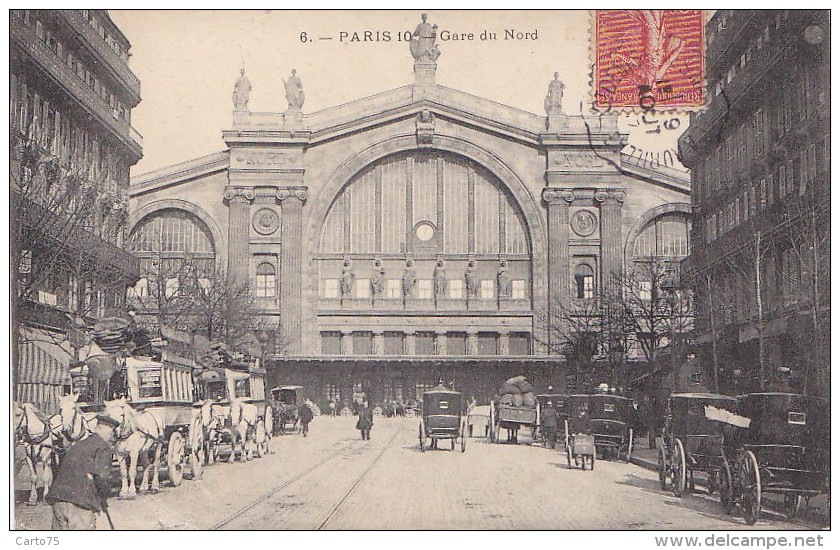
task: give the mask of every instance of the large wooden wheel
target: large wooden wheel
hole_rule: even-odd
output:
[[[597,452],[593,452],[593,453],[590,458],[590,470],[594,470],[597,454]]]
[[[741,500],[742,512],[745,520],[748,525],[755,524],[760,514],[761,508],[761,484],[760,473],[757,461],[752,451],[747,450],[743,454],[740,461],[739,470],[739,475],[741,486]]]
[[[733,494],[733,485],[732,472],[728,461],[724,456],[722,459],[722,466],[719,472],[719,481],[718,488],[720,501],[723,507],[724,511],[727,515],[731,514],[734,503]]]
[[[674,495],[681,498],[685,493],[687,478],[687,467],[685,454],[683,445],[680,439],[675,438],[672,460],[672,487]]]
[[[462,422],[461,426],[460,441],[461,453],[465,452],[466,448],[467,430],[466,432],[467,425],[466,427],[466,422]]]
[[[490,442],[495,444],[498,440],[498,428],[496,420],[495,404],[491,401],[490,410],[489,426],[490,432]]]
[[[626,455],[626,463],[630,463],[632,456],[633,449],[634,445],[634,435],[633,430],[631,427],[629,430],[629,438],[627,450]]]
[[[785,493],[785,497],[784,500],[786,517],[789,519],[794,519],[800,511],[802,500],[803,500],[801,495],[794,493]]]
[[[173,486],[179,486],[183,480],[183,476],[185,453],[185,449],[184,438],[180,432],[176,431],[171,434],[168,442],[167,453],[167,460],[168,476]]]
[[[666,490],[668,486],[667,483],[669,476],[669,468],[666,456],[664,445],[659,447],[658,460],[658,475],[661,489]]]

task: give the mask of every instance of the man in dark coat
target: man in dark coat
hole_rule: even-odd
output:
[[[556,444],[558,421],[558,414],[551,401],[547,401],[545,407],[542,411],[542,416],[541,423],[545,440],[545,445],[549,448],[554,449]]]
[[[359,417],[356,426],[361,432],[362,440],[370,440],[370,434],[373,423],[373,416],[372,411],[366,400],[359,409]]]
[[[591,435],[592,432],[591,427],[591,418],[585,406],[581,406],[579,410],[579,415],[571,420],[569,429],[572,434],[582,434]]]
[[[308,433],[308,427],[314,416],[312,411],[307,402],[301,404],[298,411],[299,420],[301,424],[301,431],[304,437],[306,437]]]
[[[94,432],[91,436],[75,442],[67,449],[54,482],[46,499],[53,507],[52,530],[94,530],[96,526],[96,515],[107,508],[107,497],[110,489],[111,467],[113,452],[113,445],[116,439],[115,429],[119,426],[119,421],[101,413],[97,418],[97,424]]]

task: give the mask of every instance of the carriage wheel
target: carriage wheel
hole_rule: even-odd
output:
[[[708,491],[709,495],[713,495],[717,491],[718,485],[717,476],[717,472],[711,469],[707,472],[708,476]]]
[[[185,449],[184,438],[180,432],[176,431],[171,434],[168,442],[167,453],[167,466],[169,479],[173,486],[179,486],[183,478],[183,470],[185,454]]]
[[[679,438],[675,438],[674,443],[672,470],[673,470],[672,479],[672,486],[674,495],[678,497],[682,497],[685,491],[687,478],[686,459],[683,445]]]
[[[629,463],[631,462],[632,453],[634,445],[634,435],[633,430],[634,429],[630,428],[629,433],[629,439],[627,451],[626,456],[626,462]]]
[[[786,517],[789,519],[794,519],[797,515],[800,510],[802,502],[802,496],[798,494],[794,493],[786,493],[784,501]]]
[[[461,442],[460,440],[461,448],[461,453],[465,452],[466,448],[466,438],[467,440],[466,423],[462,421],[461,430]]]
[[[419,438],[420,448],[421,452],[425,452],[425,432],[423,424],[421,420],[419,427]]]
[[[597,452],[594,452],[593,453],[590,460],[590,470],[594,470],[596,459]]]
[[[760,514],[761,508],[761,486],[760,473],[755,455],[750,451],[745,451],[741,459],[740,467],[741,495],[742,512],[745,520],[748,525],[755,524]]]
[[[491,401],[490,408],[490,416],[489,420],[490,436],[490,442],[495,444],[498,440],[498,429],[496,423],[495,404]]]
[[[733,499],[732,476],[731,469],[727,460],[724,456],[723,458],[722,467],[719,472],[720,479],[719,486],[720,501],[727,515],[731,514],[733,506]]]
[[[668,472],[667,461],[665,455],[665,451],[664,446],[661,446],[659,450],[658,463],[658,475],[661,489],[666,491],[667,487]]]

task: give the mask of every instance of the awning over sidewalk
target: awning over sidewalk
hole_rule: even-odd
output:
[[[15,384],[32,384],[65,385],[70,384],[69,365],[72,358],[72,349],[64,334],[30,327],[21,328],[20,362]]]

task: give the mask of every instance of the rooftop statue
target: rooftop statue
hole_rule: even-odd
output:
[[[427,14],[421,14],[422,22],[418,24],[412,35],[409,45],[411,53],[415,61],[435,62],[441,53],[435,43],[438,26],[427,23]]]
[[[554,80],[550,82],[547,96],[544,101],[544,106],[547,114],[558,114],[562,113],[562,99],[565,86],[562,81],[559,80],[559,72],[554,72]]]
[[[240,77],[237,78],[232,95],[232,99],[235,110],[240,111],[247,111],[248,109],[249,96],[252,89],[251,83],[245,75],[245,69],[243,66],[240,71]]]
[[[296,75],[296,70],[292,69],[292,74],[288,80],[284,81],[286,100],[287,98],[289,109],[301,109],[305,99],[305,95],[302,88],[302,84],[300,80]]]

